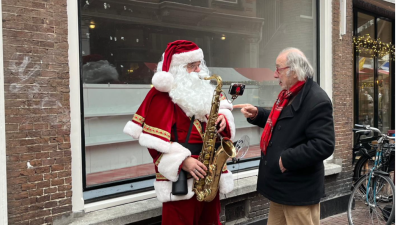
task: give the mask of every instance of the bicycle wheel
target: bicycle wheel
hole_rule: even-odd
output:
[[[369,176],[365,176],[357,182],[352,192],[349,200],[347,213],[348,219],[350,225],[369,224],[384,224],[389,225],[394,223],[395,209],[395,188],[392,180],[385,176],[374,174],[368,187],[368,201],[367,198],[367,192],[365,187],[367,187]]]
[[[365,155],[362,155],[358,160],[354,168],[354,181],[356,181],[361,177],[366,174],[368,174],[370,169],[372,169],[374,165],[374,161],[376,152],[376,150],[372,150],[368,152],[369,157]]]

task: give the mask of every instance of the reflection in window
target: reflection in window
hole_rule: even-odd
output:
[[[358,90],[359,88],[359,117],[358,119],[360,124],[373,126],[374,112],[374,97],[373,99],[374,93],[374,59],[369,57],[364,54],[360,55],[362,56],[358,56],[359,75],[359,79],[358,81],[359,85]]]
[[[388,53],[382,57],[378,58],[378,77],[376,82],[378,87],[378,128],[384,132],[390,131],[391,123],[392,113],[391,104],[392,101],[391,96],[392,91],[391,78],[391,70],[390,70],[392,62]],[[392,43],[392,23],[383,19],[377,18],[377,25],[378,37],[382,42],[387,43]]]
[[[393,116],[392,115],[392,106],[393,98],[392,81],[393,77],[391,69],[393,61],[390,54],[379,52],[374,54],[375,49],[372,47],[370,48],[360,48],[361,52],[357,52],[356,62],[358,67],[358,71],[356,71],[358,93],[356,95],[358,98],[357,114],[356,123],[374,126],[378,128],[385,133],[391,129]],[[393,41],[393,32],[392,34],[393,25],[390,21],[362,13],[358,12],[357,15],[357,28],[356,28],[358,36],[371,36],[371,40],[378,43],[391,44]]]
[[[85,130],[85,150],[86,188],[119,181],[132,180],[129,190],[139,189],[145,186],[131,179],[136,178],[144,180],[154,175],[154,165],[147,149],[142,147],[134,140],[122,133],[122,128],[135,112],[151,87],[151,80],[162,53],[169,42],[180,39],[192,40],[204,50],[206,64],[212,72],[221,76],[224,82],[224,89],[226,93],[230,83],[237,82],[246,83],[246,90],[243,96],[236,100],[234,104],[247,103],[268,108],[272,107],[281,89],[273,77],[275,66],[275,60],[280,51],[287,47],[296,47],[301,49],[316,69],[316,18],[304,18],[304,14],[309,15],[316,15],[316,0],[302,0],[301,3],[295,0],[208,1],[193,0],[165,1],[159,0],[137,1],[125,1],[109,0],[105,2],[80,0],[80,7],[82,80]],[[246,158],[258,160],[260,153],[258,145],[262,130],[249,124],[238,110],[234,110],[237,139],[244,135],[249,135],[251,146]],[[242,168],[257,166],[258,162],[253,160],[253,164],[243,164]]]

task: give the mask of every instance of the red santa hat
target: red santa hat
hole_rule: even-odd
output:
[[[163,58],[162,71],[157,71],[154,75],[152,79],[152,83],[157,90],[163,92],[168,92],[171,90],[174,79],[174,77],[169,71],[170,67],[180,65],[185,65],[189,63],[200,61],[204,59],[203,51],[193,42],[185,40],[176,40],[176,41],[169,43],[164,53]]]

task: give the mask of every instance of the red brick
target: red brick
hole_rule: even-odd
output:
[[[31,182],[43,181],[43,175],[32,175],[34,176],[29,176],[28,181]]]
[[[42,196],[43,194],[43,189],[38,189],[34,190],[30,190],[29,193],[29,197],[31,197]]]
[[[34,219],[29,221],[29,225],[40,225],[44,223],[44,218],[37,218],[39,219]]]
[[[64,184],[64,179],[52,179],[51,182],[51,186],[56,186]]]
[[[32,183],[27,183],[29,184],[22,184],[21,187],[23,191],[25,190],[36,189],[36,184]]]
[[[37,203],[47,202],[50,201],[50,195],[46,195],[46,196],[37,197],[36,200]]]
[[[44,193],[47,194],[52,193],[56,193],[58,189],[57,187],[50,187],[52,188],[48,188],[44,189]]]
[[[44,181],[36,183],[38,189],[41,188],[46,188],[50,187],[50,182],[51,181],[47,180],[45,181]]]
[[[64,206],[56,208],[53,208],[52,213],[55,214],[63,213],[68,212],[72,210],[72,206],[70,205],[68,206]]]
[[[57,164],[55,165],[51,165],[51,171],[53,172],[60,171],[64,170],[64,166],[62,163],[61,165]],[[57,162],[58,164],[58,159]]]
[[[61,193],[59,193],[51,194],[51,200],[60,199],[61,198],[65,198],[66,194],[63,192]]]

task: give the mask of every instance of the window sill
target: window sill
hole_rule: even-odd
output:
[[[157,200],[154,196],[155,195],[154,191],[139,194],[141,199],[133,202],[128,199],[124,200],[112,199],[97,203],[93,203],[85,205],[85,213],[80,217],[72,219],[68,224],[75,225],[102,224],[126,224],[140,221],[161,215],[162,211],[162,203]],[[256,191],[257,177],[256,175],[258,170],[253,170],[233,175],[238,179],[235,179],[235,189],[227,195],[220,195],[220,200],[227,199],[246,194],[251,193]],[[336,174],[342,171],[341,160],[336,159],[329,162],[325,162],[325,176]],[[117,200],[120,205],[114,206],[110,205]],[[108,205],[106,201],[110,202]],[[81,214],[80,212],[75,215]]]
[[[325,170],[325,176],[327,176],[341,173],[342,169],[342,159],[334,159],[324,162]]]

